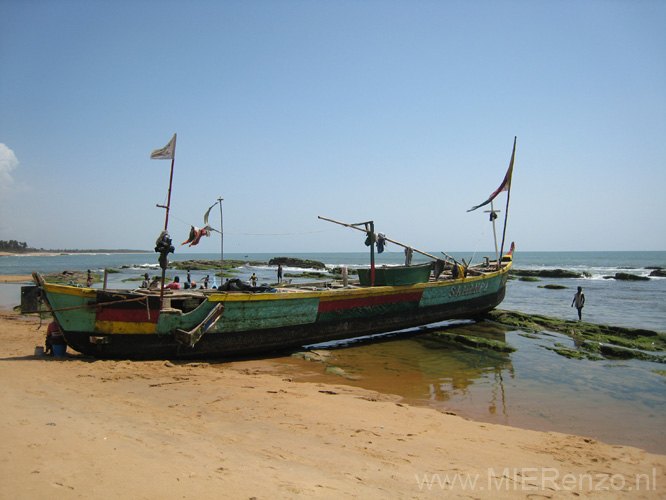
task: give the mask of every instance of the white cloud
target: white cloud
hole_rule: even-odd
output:
[[[10,172],[18,166],[19,162],[14,152],[4,144],[0,142],[0,190],[2,190],[10,187],[15,182]]]

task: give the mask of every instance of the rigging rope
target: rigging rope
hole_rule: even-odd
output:
[[[334,231],[339,230],[336,228],[328,229],[312,231],[297,232],[287,233],[257,233],[235,232],[222,231],[214,230],[220,234],[229,235],[257,236],[286,236],[299,235],[320,233]],[[196,226],[193,224],[191,224],[181,219],[174,215],[170,211],[170,217],[179,221],[184,224],[191,226]]]

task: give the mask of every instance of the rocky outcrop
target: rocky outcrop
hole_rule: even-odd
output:
[[[629,273],[617,273],[613,276],[604,276],[604,279],[612,279],[624,281],[647,281],[651,279],[646,276],[641,276]]]
[[[547,270],[527,270],[515,269],[511,271],[510,270],[510,274],[518,276],[531,277],[556,278],[582,278],[583,274],[577,272],[569,271],[561,269]]]
[[[279,264],[285,266],[301,268],[308,269],[319,269],[326,270],[325,264],[321,262],[313,260],[300,259],[291,257],[275,257],[270,260],[268,264],[277,266]]]

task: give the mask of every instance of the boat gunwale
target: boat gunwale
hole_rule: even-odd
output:
[[[489,271],[481,271],[482,274],[455,279],[445,278],[422,283],[402,285],[361,286],[308,290],[290,289],[289,292],[281,292],[273,293],[245,291],[222,291],[212,290],[204,292],[192,290],[165,291],[165,297],[173,300],[193,298],[198,298],[205,302],[224,302],[228,301],[239,302],[271,300],[290,300],[318,298],[324,300],[335,300],[341,297],[376,296],[391,295],[397,293],[409,293],[410,291],[451,286],[487,280],[506,273],[511,269],[513,262],[510,261],[502,265],[501,269]],[[150,297],[157,295],[160,290],[132,289],[99,289],[46,282],[41,285],[47,293],[60,293],[92,299],[96,297],[98,292],[102,292],[114,294]]]

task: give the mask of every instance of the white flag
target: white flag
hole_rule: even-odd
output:
[[[176,142],[176,133],[173,137],[169,142],[164,148],[154,150],[149,157],[152,159],[172,159],[174,158]]]

